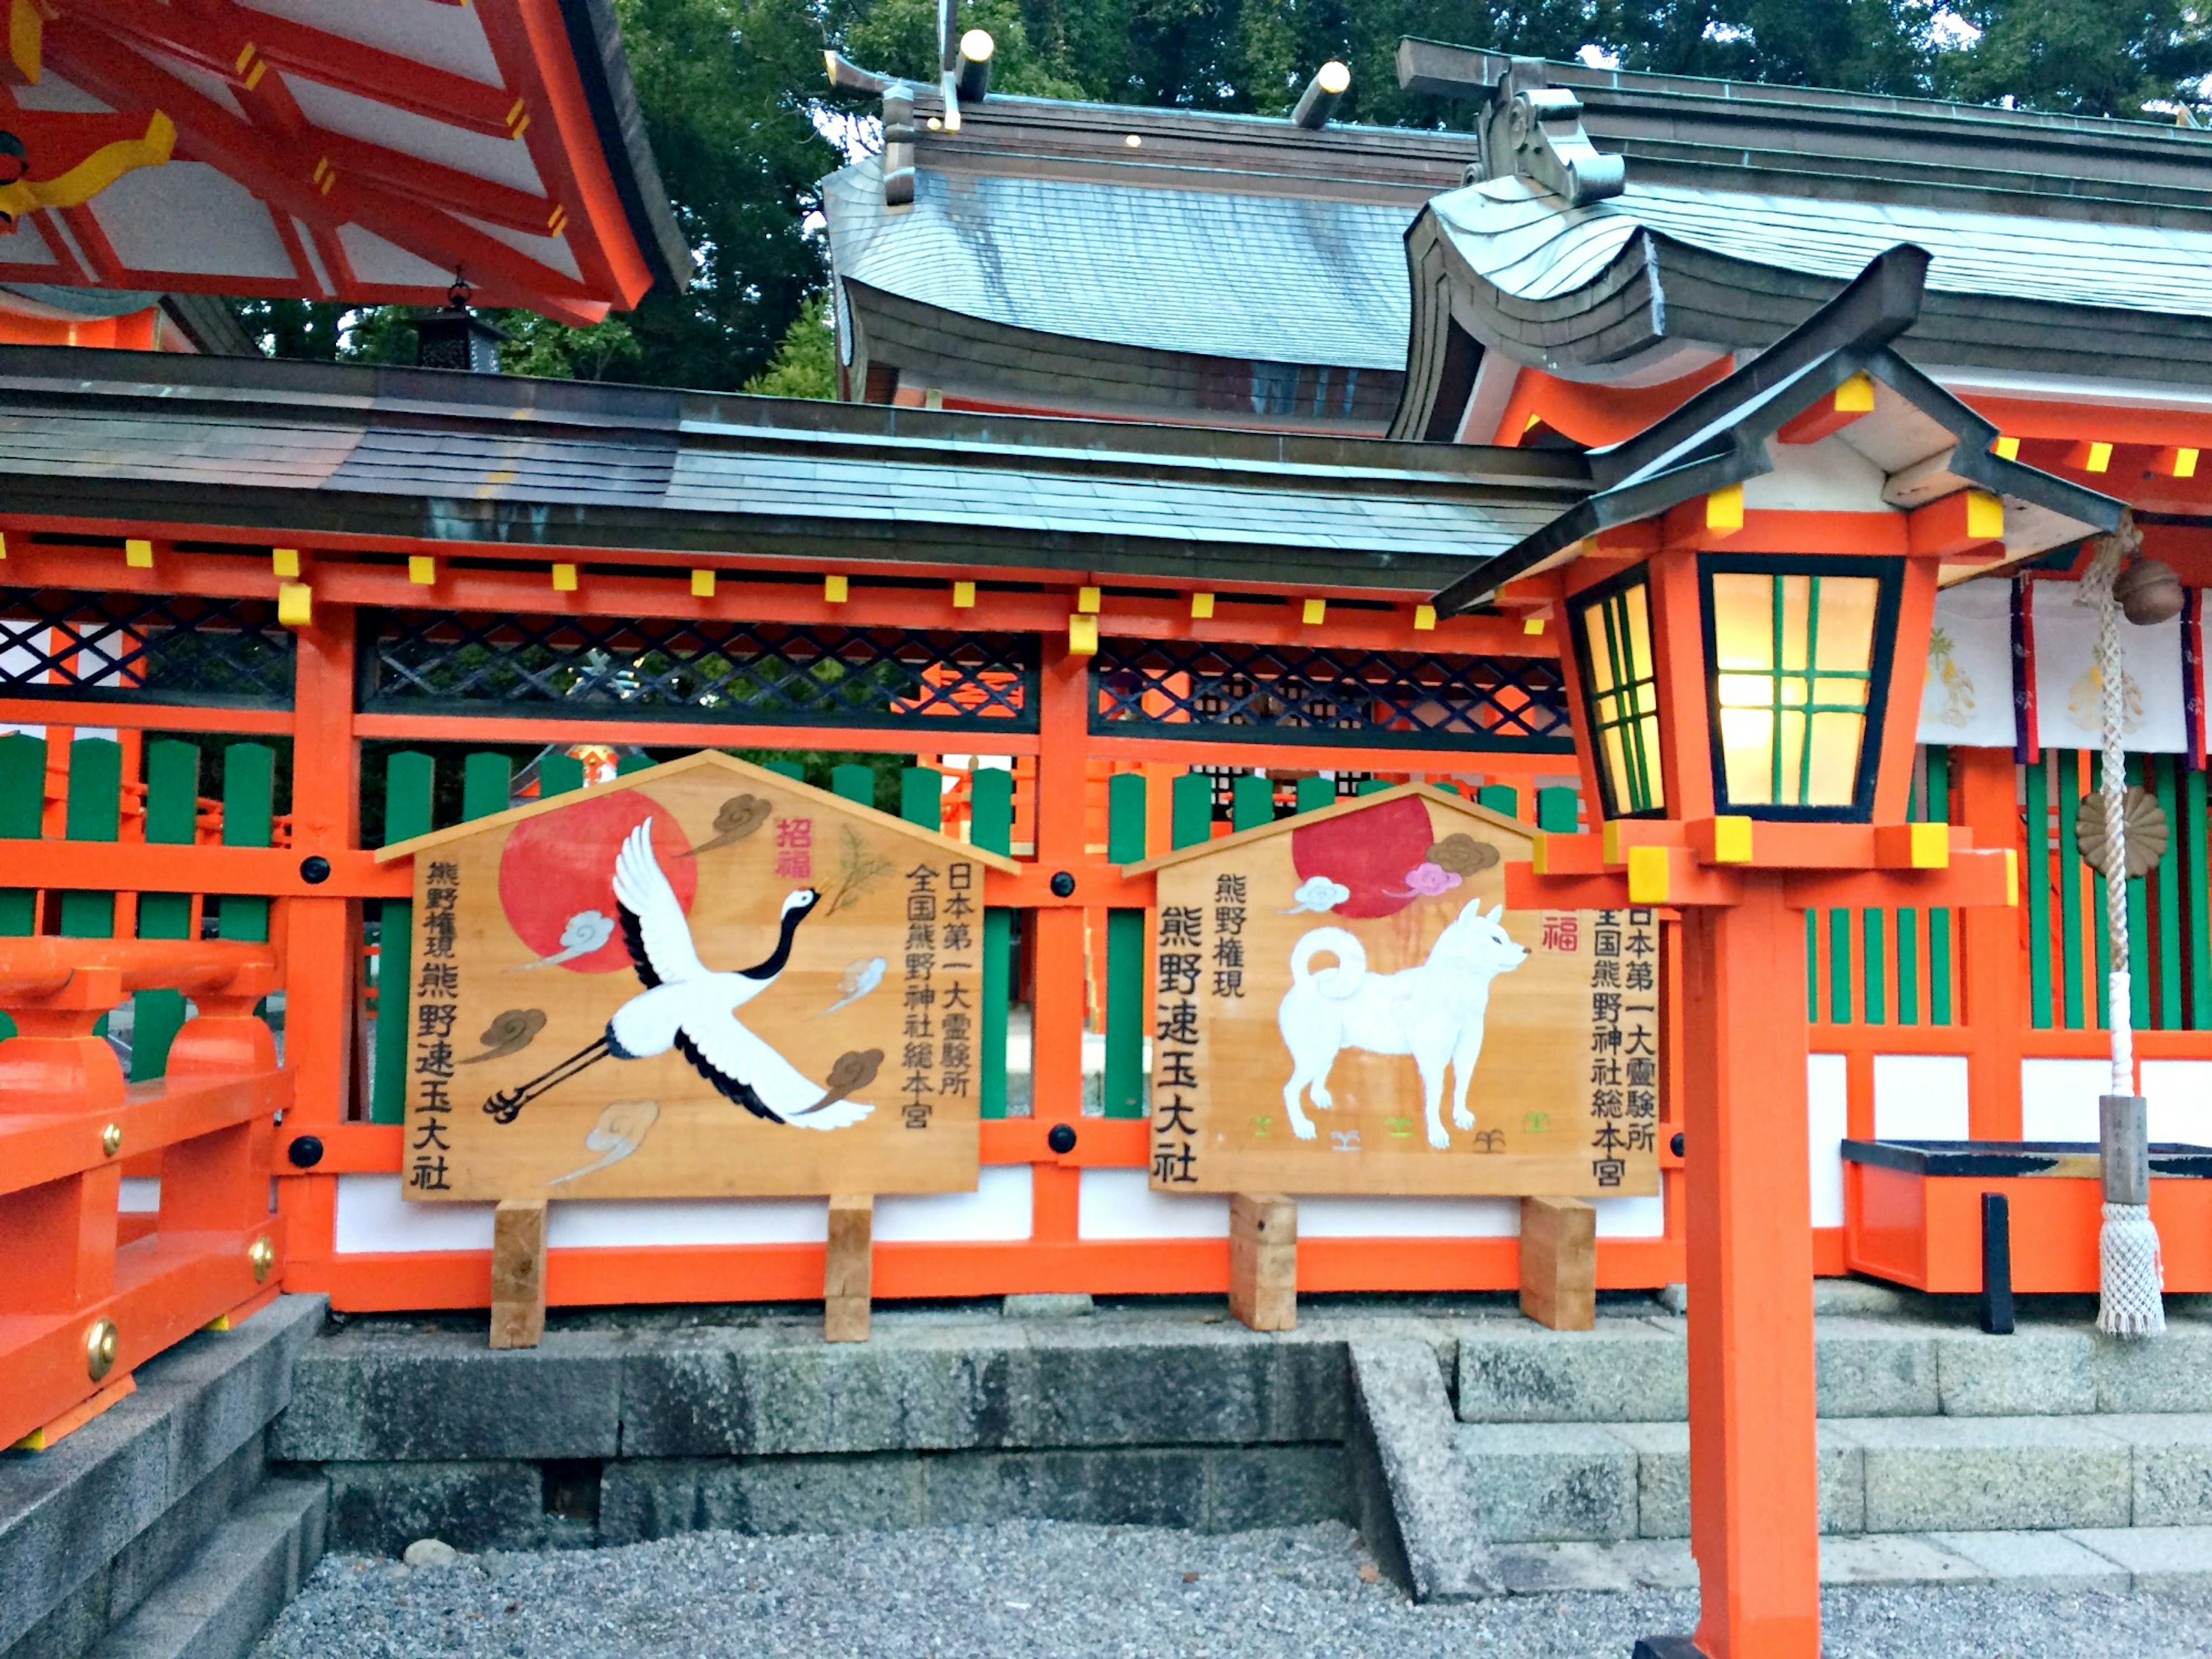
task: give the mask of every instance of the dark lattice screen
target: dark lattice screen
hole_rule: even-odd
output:
[[[1183,738],[1566,753],[1571,749],[1571,722],[1559,666],[1547,659],[1114,638],[1103,641],[1093,669],[1097,691],[1091,725],[1096,732]]]
[[[0,696],[162,702],[230,706],[283,706],[292,700],[294,639],[276,621],[271,601],[0,587]]]
[[[1025,636],[874,629],[380,611],[367,617],[362,653],[364,708],[392,711],[483,713],[486,706],[572,718],[718,718],[741,724],[898,727],[915,721],[969,725],[1001,732],[1036,731],[1036,645]]]

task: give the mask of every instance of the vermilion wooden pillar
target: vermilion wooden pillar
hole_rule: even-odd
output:
[[[1684,1054],[1692,1547],[1700,1571],[1703,1616],[1697,1643],[1709,1659],[1816,1659],[1820,1649],[1817,1552],[1806,1547],[1818,1529],[1812,1237],[1809,1222],[1803,913],[1786,903],[1781,872],[1747,872],[1740,903],[1685,910],[1683,921]]]

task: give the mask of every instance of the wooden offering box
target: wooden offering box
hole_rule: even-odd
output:
[[[1983,1291],[1983,1194],[2004,1197],[2009,1216],[2011,1289],[2021,1292],[2094,1292],[2098,1288],[2101,1193],[2097,1146],[2092,1142],[1846,1140],[1841,1145],[1845,1167],[1845,1263],[1850,1269],[1930,1292],[1971,1293]],[[2150,1208],[2160,1240],[2166,1291],[2212,1291],[2212,1147],[2164,1144],[2151,1146]]]

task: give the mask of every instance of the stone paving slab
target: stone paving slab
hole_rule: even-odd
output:
[[[1686,1539],[1689,1534],[1689,1431],[1687,1424],[1612,1424],[1605,1431],[1637,1450],[1638,1535],[1644,1539]],[[1865,1504],[1863,1446],[1825,1421],[1820,1426],[1818,1471],[1820,1527],[1825,1533],[1847,1534],[1864,1531]]]
[[[1510,1595],[1526,1595],[1567,1591],[1625,1591],[1637,1587],[1628,1571],[1606,1547],[1589,1542],[1559,1542],[1505,1546],[1492,1553],[1492,1568]]]
[[[1928,1535],[1929,1543],[1967,1560],[1995,1582],[2020,1581],[2043,1586],[2120,1589],[2130,1588],[2130,1573],[2107,1557],[2099,1554],[2064,1533],[2047,1531],[1942,1532]]]
[[[2127,1569],[2136,1589],[2212,1589],[2212,1527],[2138,1528],[2070,1529],[2068,1537]]]
[[[1989,1575],[1973,1562],[1924,1538],[1905,1534],[1823,1538],[1820,1542],[1820,1578],[1823,1584],[1888,1585],[1972,1583],[1985,1579]]]

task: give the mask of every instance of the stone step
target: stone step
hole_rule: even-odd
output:
[[[2026,1321],[2009,1336],[1989,1336],[1971,1327],[1905,1313],[1850,1313],[1815,1319],[1818,1407],[1823,1418],[2061,1416],[2094,1413],[2179,1413],[2201,1410],[2212,1397],[2212,1322],[2194,1316],[2172,1318],[2166,1335],[2154,1341],[2126,1343],[2105,1339],[2083,1322]],[[1492,1424],[1680,1422],[1687,1417],[1684,1321],[1662,1316],[1601,1318],[1592,1332],[1555,1332],[1522,1320],[1469,1321],[1458,1328],[1457,1412],[1463,1422]]]
[[[1824,1533],[1838,1535],[2029,1529],[2162,1528],[2212,1525],[2212,1413],[2105,1414],[2091,1416],[1832,1418],[1820,1424],[1820,1516]],[[1668,1423],[1462,1425],[1457,1430],[1456,1450],[1484,1535],[1495,1544],[1682,1538],[1688,1534],[1687,1425]]]
[[[2212,1587],[2212,1526],[2098,1529],[1917,1533],[1823,1538],[1819,1571],[1823,1585],[2033,1584],[2075,1591],[2203,1590]],[[1492,1568],[1508,1593],[1695,1589],[1698,1571],[1684,1540],[1638,1540],[1608,1545],[1578,1542],[1522,1545],[1500,1548],[1492,1556]]]
[[[228,1516],[191,1560],[152,1593],[94,1651],[94,1659],[244,1659],[274,1619],[294,1597],[323,1553],[328,1504],[325,1486],[319,1479],[282,1477],[271,1480]]]

